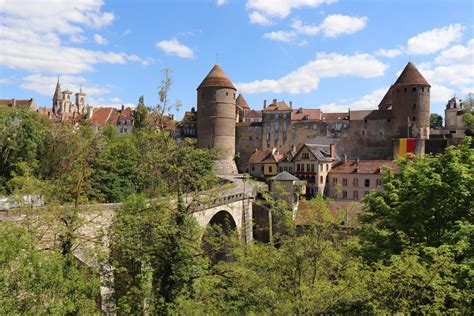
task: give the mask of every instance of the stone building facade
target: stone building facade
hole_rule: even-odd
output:
[[[81,86],[80,91],[75,94],[75,100],[73,100],[73,92],[67,89],[61,92],[60,82],[59,78],[58,78],[54,95],[52,101],[52,111],[54,115],[59,115],[63,113],[74,113],[83,114],[85,109],[85,98],[86,94],[82,90]]]

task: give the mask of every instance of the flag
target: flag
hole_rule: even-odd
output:
[[[412,126],[412,122],[410,118],[411,117],[407,117],[407,124],[410,128]]]
[[[399,141],[399,157],[406,159],[407,153],[411,153],[414,154],[415,152],[416,139],[414,138],[400,138]]]

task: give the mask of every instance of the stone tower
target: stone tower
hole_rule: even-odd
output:
[[[79,92],[75,94],[75,103],[76,111],[80,113],[83,113],[84,111],[84,99],[86,95],[82,90],[82,85]]]
[[[62,112],[64,113],[68,113],[73,112],[72,105],[72,95],[73,93],[69,90],[67,89],[63,91],[63,105]]]
[[[424,140],[429,138],[430,114],[430,85],[417,69],[413,63],[409,62],[404,69],[390,90],[392,91],[392,110],[395,117],[397,130],[401,139],[408,137],[408,122],[411,121],[412,125],[409,131],[411,137]]]
[[[63,104],[63,99],[61,90],[60,85],[59,76],[58,78],[57,83],[54,95],[53,96],[52,103],[52,107],[53,113],[57,114],[61,112]]]
[[[197,90],[197,130],[198,148],[209,148],[215,155],[214,167],[217,175],[233,175],[238,173],[234,159],[235,155],[236,103],[236,89],[218,64],[216,64],[198,87]]]
[[[463,109],[462,100],[459,99],[455,97],[453,97],[453,98],[449,100],[446,106],[445,113],[445,127],[450,128],[455,128],[459,126],[460,125],[458,112],[462,111]]]

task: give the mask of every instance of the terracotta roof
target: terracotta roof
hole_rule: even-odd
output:
[[[111,123],[111,119],[113,121],[115,118],[115,124],[118,117],[116,112],[118,111],[114,108],[109,108],[103,107],[105,108],[99,108],[95,110],[94,111],[90,120],[91,125],[96,126],[104,126]]]
[[[396,81],[394,85],[421,85],[430,87],[430,85],[417,69],[413,63],[409,62],[408,63]]]
[[[332,200],[327,207],[328,208],[328,212],[331,216],[334,223],[354,228],[359,226],[357,219],[358,215],[362,212],[363,204],[355,201],[348,201]],[[303,200],[299,202],[297,212],[296,210],[295,224],[299,226],[304,226],[318,223],[324,220],[320,209],[312,209],[307,201]]]
[[[266,107],[263,111],[291,111],[290,107],[284,102],[283,101],[281,102],[277,102],[274,104],[272,103]]]
[[[182,120],[182,122],[196,121],[196,112],[186,111],[184,114],[184,116]]]
[[[361,160],[358,162],[353,160],[349,160],[345,162],[341,161],[333,163],[330,173],[339,174],[348,174],[352,173],[365,174],[378,174],[382,171],[385,166],[395,171],[399,170],[398,169],[398,165],[393,161],[387,160]]]
[[[243,119],[248,118],[262,118],[262,112],[260,111],[252,110],[250,111],[243,116]]]
[[[259,163],[261,162],[271,154],[271,150],[259,150],[261,149],[257,150],[251,155],[249,159],[249,163]]]
[[[389,109],[392,105],[392,98],[393,86],[392,84],[380,102],[378,106],[378,108],[382,110],[387,109]]]
[[[321,120],[322,116],[321,115],[321,110],[319,109],[305,109],[299,108],[301,109],[293,109],[291,115],[291,120],[295,121],[307,119],[308,120]]]
[[[240,108],[245,108],[249,109],[248,103],[247,102],[243,96],[241,95],[243,94],[239,94],[236,100],[236,105],[242,107]]]
[[[236,89],[232,83],[228,78],[222,69],[217,63],[211,70],[205,78],[198,87],[197,89],[212,87],[217,87],[228,88],[236,90]]]
[[[13,107],[13,103],[15,103],[15,107],[19,108],[24,107],[31,107],[34,103],[34,99],[25,100],[7,99],[0,99],[0,106],[2,106]]]
[[[120,110],[119,113],[119,117],[120,119],[129,120],[133,120],[133,110],[129,107],[125,108],[123,109],[125,110]]]
[[[338,121],[347,120],[348,118],[348,113],[346,112],[344,113],[322,113],[322,120],[325,121]]]

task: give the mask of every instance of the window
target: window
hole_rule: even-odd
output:
[[[382,180],[380,179],[376,179],[376,184],[377,188],[383,187],[382,186]]]
[[[286,121],[283,121],[282,125],[282,129],[285,130],[287,129],[287,126]]]
[[[303,152],[302,155],[302,159],[309,159],[309,153],[305,152]]]
[[[347,191],[343,190],[345,191],[342,191],[342,197],[343,199],[347,199]]]
[[[264,166],[262,164],[261,168],[261,172],[264,173]]]
[[[333,185],[336,185],[337,183],[337,178],[333,178]]]
[[[416,120],[416,117],[414,115],[413,117],[413,122],[417,121]]]
[[[314,172],[315,171],[314,164],[311,164],[311,172]]]
[[[324,180],[323,181],[323,176],[320,176],[320,184],[323,184]]]
[[[404,88],[404,92],[407,92],[407,88]]]
[[[364,184],[365,187],[370,187],[370,179],[365,179]]]
[[[354,200],[358,200],[359,199],[358,192],[359,191],[353,191],[353,198]]]
[[[358,187],[358,178],[354,178],[353,181],[353,185],[354,187]]]
[[[282,134],[283,141],[286,142],[287,138],[287,134],[288,133],[284,132]]]
[[[290,173],[294,172],[292,171],[292,167],[291,166],[288,168]]]
[[[283,167],[280,166],[279,168],[279,172],[283,172]]]
[[[345,188],[348,184],[347,178],[343,178],[342,180],[342,184]]]
[[[269,166],[269,173],[273,172],[272,171],[272,166]]]
[[[413,109],[416,109],[416,104],[413,104]]]
[[[274,136],[274,140],[277,141],[278,141],[279,137],[279,135],[278,131],[275,131]]]
[[[269,133],[267,133],[266,136],[266,140],[269,141],[270,139],[271,134]]]
[[[255,166],[252,166],[251,169],[254,173],[255,170]]]
[[[421,91],[424,92],[424,87],[423,88],[422,86]]]
[[[326,171],[330,170],[329,169],[329,164],[326,164]]]
[[[253,138],[252,136],[249,136],[249,139],[250,141],[254,139]]]
[[[306,167],[306,171],[309,172],[310,172],[310,164],[307,164]]]
[[[227,91],[226,94],[227,97],[229,95]]]
[[[412,90],[414,92],[416,92],[416,87],[413,87]]]

